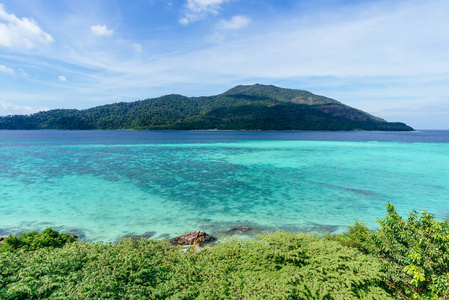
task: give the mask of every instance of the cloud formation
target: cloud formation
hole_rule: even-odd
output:
[[[132,46],[133,49],[138,52],[142,52],[142,48],[140,44],[136,43],[133,43]]]
[[[64,76],[60,75],[59,74],[58,79],[63,82],[67,81],[67,78]]]
[[[6,35],[0,31],[0,72],[2,88],[0,99],[21,106],[34,106],[41,100],[44,107],[84,108],[106,103],[142,99],[175,92],[189,96],[210,95],[221,92],[237,84],[261,83],[303,89],[330,97],[388,119],[408,122],[407,109],[414,115],[410,107],[422,111],[430,105],[447,109],[449,90],[449,38],[448,18],[449,0],[343,1],[337,6],[333,0],[324,0],[310,8],[284,1],[269,0],[256,7],[248,1],[224,0],[183,0],[169,9],[156,0],[151,7],[160,18],[149,18],[145,12],[141,17],[126,14],[127,10],[115,9],[125,4],[117,2],[113,12],[121,11],[122,15],[108,15],[107,5],[102,2],[92,14],[87,16],[82,8],[92,5],[87,0],[83,0],[74,5],[75,11],[58,11],[57,15],[45,10],[24,9],[26,5],[19,1],[16,7],[12,4],[8,11],[34,18],[45,28],[50,28],[55,41],[53,47],[44,47],[33,39],[34,46],[40,46],[29,55],[1,51],[6,44]],[[24,20],[7,13],[0,6],[0,30]],[[436,128],[431,123],[439,116],[432,112],[436,116],[416,124],[418,117],[409,124],[417,128]],[[119,38],[97,38],[119,35],[104,24],[121,24]],[[91,29],[90,38],[85,38],[83,28]],[[65,74],[68,84],[61,81],[57,74]],[[447,113],[441,120],[449,128]],[[180,29],[178,22],[187,25],[197,22],[194,26],[186,26]],[[30,72],[32,80],[25,80],[29,76],[20,66]],[[46,0],[32,0],[38,3]]]
[[[11,70],[13,69],[7,67],[4,65],[0,65],[0,72],[5,73],[10,75],[14,75],[15,74],[14,70]]]
[[[446,13],[449,8],[449,1],[416,2],[412,7],[410,0],[397,5],[382,3],[360,12],[356,6],[349,11],[338,11],[315,15],[313,22],[307,18],[284,22],[276,21],[261,28],[255,34],[240,36],[224,44],[192,53],[190,58],[184,58],[184,64],[189,64],[189,68],[196,65],[199,69],[206,68],[216,74],[231,74],[237,77],[255,78],[259,77],[275,79],[294,78],[305,76],[328,76],[345,77],[382,76],[391,82],[391,76],[419,76],[440,73],[446,73],[449,68],[449,43],[446,39],[449,33],[448,27],[440,25],[448,22]]]
[[[247,17],[243,15],[236,15],[238,16],[234,16],[229,20],[222,20],[218,23],[218,27],[221,29],[228,30],[237,30],[245,27],[249,24],[251,20]]]
[[[222,5],[230,0],[187,0],[185,4],[185,12],[183,16],[179,21],[180,23],[184,25],[204,19],[209,15],[217,15]]]
[[[91,30],[92,34],[99,36],[111,37],[114,33],[114,30],[110,29],[108,29],[106,25],[94,25],[96,26],[91,26]]]
[[[22,75],[24,77],[30,77],[30,76],[26,71],[21,68],[18,70],[18,71],[20,75]]]
[[[35,113],[36,109],[29,106],[25,106],[17,105],[7,102],[0,100],[0,108],[3,115],[7,115],[24,114],[28,114]]]
[[[53,37],[41,29],[37,23],[31,18],[27,18],[25,17],[21,19],[17,18],[14,14],[8,14],[5,10],[4,5],[0,3],[0,45],[12,49],[32,49],[39,45],[47,45],[54,41]]]

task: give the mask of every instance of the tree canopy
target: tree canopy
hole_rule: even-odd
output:
[[[175,130],[213,129],[226,130],[367,130],[410,131],[414,129],[404,124],[389,122],[326,97],[315,95],[306,91],[280,88],[270,85],[257,85],[237,86],[220,95],[205,97],[189,97],[173,94],[151,99],[142,100],[128,103],[123,102],[100,106],[82,110],[70,109],[56,109],[37,113],[30,115],[20,115],[8,116],[0,118],[0,129],[54,129],[85,130],[90,129],[113,130],[121,129],[150,130],[170,129]]]

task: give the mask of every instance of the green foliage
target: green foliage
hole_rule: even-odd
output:
[[[50,250],[45,248],[29,252],[20,251],[0,253],[0,299],[39,299],[43,298],[74,299],[262,299],[389,299],[388,295],[381,287],[382,273],[380,263],[375,259],[332,241],[326,240],[310,234],[277,232],[263,235],[257,240],[248,240],[228,239],[217,245],[194,251],[186,251],[182,248],[169,246],[168,242],[151,240],[139,241],[127,239],[117,244],[85,243],[81,242],[68,244],[61,248]]]
[[[330,240],[334,240],[340,243],[341,245],[349,247],[356,248],[361,252],[368,253],[371,243],[372,230],[371,232],[366,225],[362,222],[355,221],[353,226],[349,226],[348,232],[341,234],[337,235],[333,235],[329,234],[325,235],[324,238]]]
[[[50,228],[39,234],[35,232],[6,238],[0,248],[0,299],[37,299],[41,298],[88,299],[108,298],[119,299],[358,299],[388,299],[392,296],[399,299],[449,299],[449,220],[436,221],[432,215],[423,211],[419,214],[413,211],[407,220],[402,219],[391,204],[387,204],[388,215],[379,221],[380,229],[372,233],[362,222],[356,222],[345,234],[320,237],[311,234],[279,232],[265,234],[253,240],[227,239],[217,245],[203,248],[180,248],[169,245],[167,241],[145,240],[139,242],[128,238],[118,244],[84,243],[69,243],[68,235],[59,234]],[[17,251],[18,249],[35,251]]]
[[[29,116],[9,116],[0,118],[0,129],[148,129],[152,130],[167,129],[181,130],[202,129],[263,130],[401,130],[409,131],[413,129],[401,123],[390,123],[353,108],[344,105],[332,99],[315,95],[306,91],[279,88],[274,86],[252,85],[250,86],[238,86],[218,96],[189,98],[179,95],[167,95],[162,97],[127,103],[118,103],[96,107],[84,110],[59,109],[36,113]]]
[[[441,221],[434,220],[434,216],[424,211],[420,215],[415,211],[411,212],[407,221],[403,220],[396,211],[393,205],[387,204],[388,213],[385,219],[378,221],[381,227],[373,236],[373,253],[382,260],[389,279],[388,287],[400,297],[427,299],[436,299],[440,297],[449,298],[449,220]]]
[[[434,220],[434,216],[424,211],[420,215],[415,211],[411,212],[408,220],[403,220],[392,205],[388,203],[386,207],[388,213],[384,219],[378,220],[381,228],[375,232],[370,232],[364,224],[356,222],[354,226],[350,227],[349,233],[335,236],[327,235],[326,239],[334,240],[343,245],[357,248],[364,253],[368,253],[382,261],[383,270],[387,276],[385,284],[390,293],[401,299],[449,299],[449,220],[441,221]]]
[[[40,233],[34,231],[27,233],[23,233],[18,236],[15,235],[9,236],[3,240],[3,241],[0,245],[0,252],[11,252],[19,250],[35,250],[43,248],[59,248],[68,243],[73,242],[77,240],[74,236],[64,233],[61,234],[49,227]]]

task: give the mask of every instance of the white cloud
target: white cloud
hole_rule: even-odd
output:
[[[14,14],[8,14],[5,10],[3,4],[0,4],[0,45],[12,49],[32,49],[39,45],[47,45],[54,41],[53,37],[41,29],[35,20],[25,17],[21,19],[17,18]]]
[[[185,12],[183,16],[179,21],[181,24],[186,25],[193,22],[204,19],[209,15],[217,15],[222,5],[230,0],[187,0],[185,4]]]
[[[188,25],[189,23],[189,19],[185,17],[183,19],[182,17],[179,21],[180,24],[184,25]]]
[[[21,74],[19,75],[21,75],[25,77],[30,77],[30,76],[26,71],[21,68],[17,71]]]
[[[63,82],[67,81],[67,78],[64,76],[60,75],[59,74],[58,79]]]
[[[15,73],[13,69],[9,68],[4,65],[0,65],[0,72],[5,73],[10,75],[14,75]]]
[[[96,26],[91,26],[91,30],[92,34],[99,36],[103,36],[110,37],[113,35],[114,31],[115,30],[109,29],[108,29],[106,25],[94,25]]]
[[[29,106],[22,106],[13,104],[0,100],[0,108],[1,114],[5,116],[6,115],[25,114],[29,114],[37,112],[38,110]]]
[[[385,2],[361,12],[355,9],[344,14],[340,11],[315,16],[314,20],[306,19],[288,20],[284,23],[274,20],[251,35],[235,38],[227,43],[192,53],[188,58],[184,57],[179,63],[190,66],[179,67],[186,70],[209,70],[211,74],[224,74],[238,78],[264,77],[273,79],[296,78],[303,76],[335,76],[339,77],[382,76],[396,76],[425,75],[439,73],[446,73],[449,68],[449,27],[440,25],[448,21],[446,11],[449,11],[449,1],[420,2],[416,1],[406,1],[396,6]]]
[[[238,15],[233,17],[229,20],[221,20],[218,24],[218,28],[226,30],[237,30],[245,27],[252,21],[247,17],[242,15]]]
[[[142,48],[140,44],[136,43],[133,43],[132,46],[134,50],[138,52],[142,52]]]
[[[22,56],[15,62],[2,61],[6,66],[22,65],[33,71],[33,80],[51,87],[51,92],[42,96],[36,91],[28,94],[40,95],[39,101],[48,101],[49,96],[55,95],[57,89],[73,102],[62,102],[59,93],[50,107],[72,107],[75,99],[88,99],[89,103],[77,102],[80,108],[117,101],[142,99],[174,92],[191,96],[208,95],[221,92],[235,84],[259,82],[293,88],[307,89],[315,93],[325,95],[376,114],[386,108],[396,108],[403,111],[408,107],[424,107],[436,98],[447,103],[449,72],[449,27],[440,24],[447,24],[448,0],[401,0],[395,1],[379,0],[329,8],[306,13],[292,10],[288,15],[263,15],[246,22],[243,15],[220,16],[216,26],[211,28],[209,32],[226,36],[226,43],[217,44],[205,41],[204,36],[191,38],[187,35],[176,41],[176,48],[167,33],[167,39],[151,49],[151,55],[129,55],[129,51],[138,51],[143,47],[131,40],[108,39],[107,43],[94,39],[92,44],[78,36],[67,43],[70,47],[62,51],[49,51],[47,57],[27,56],[28,64]],[[186,1],[182,17],[186,25],[197,20],[219,14],[227,1]],[[70,87],[62,84],[53,75],[53,81],[47,82],[45,76],[39,77],[37,72],[51,67],[56,74],[70,74]],[[93,24],[104,24],[91,18],[82,24],[88,28]],[[8,97],[2,99],[18,104],[23,95],[15,99]],[[65,33],[78,22],[74,22],[60,30]],[[152,37],[148,36],[144,45],[152,45]],[[0,52],[0,61],[10,54]],[[113,31],[104,26],[98,26],[104,31]],[[399,117],[388,120],[407,121]],[[246,26],[244,35],[238,29]],[[22,105],[34,105],[32,100]],[[55,63],[55,56],[62,64]],[[21,74],[19,69],[14,69],[17,74]]]
[[[9,75],[16,75],[18,74],[24,77],[30,77],[30,75],[25,71],[21,68],[17,70],[17,72],[10,68],[5,66],[6,65],[0,65],[0,72],[5,73]]]

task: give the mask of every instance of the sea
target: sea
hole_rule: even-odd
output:
[[[377,220],[386,217],[385,203],[391,203],[405,219],[412,210],[432,212],[439,221],[449,217],[449,131],[381,132],[241,131],[43,131],[0,131],[0,236],[51,227],[59,231],[74,233],[86,241],[116,242],[127,236],[143,236],[158,239],[174,237],[195,230],[201,230],[220,238],[230,235],[246,238],[264,231],[282,230],[320,234],[345,232],[356,221],[362,221],[371,229],[378,228]]]

